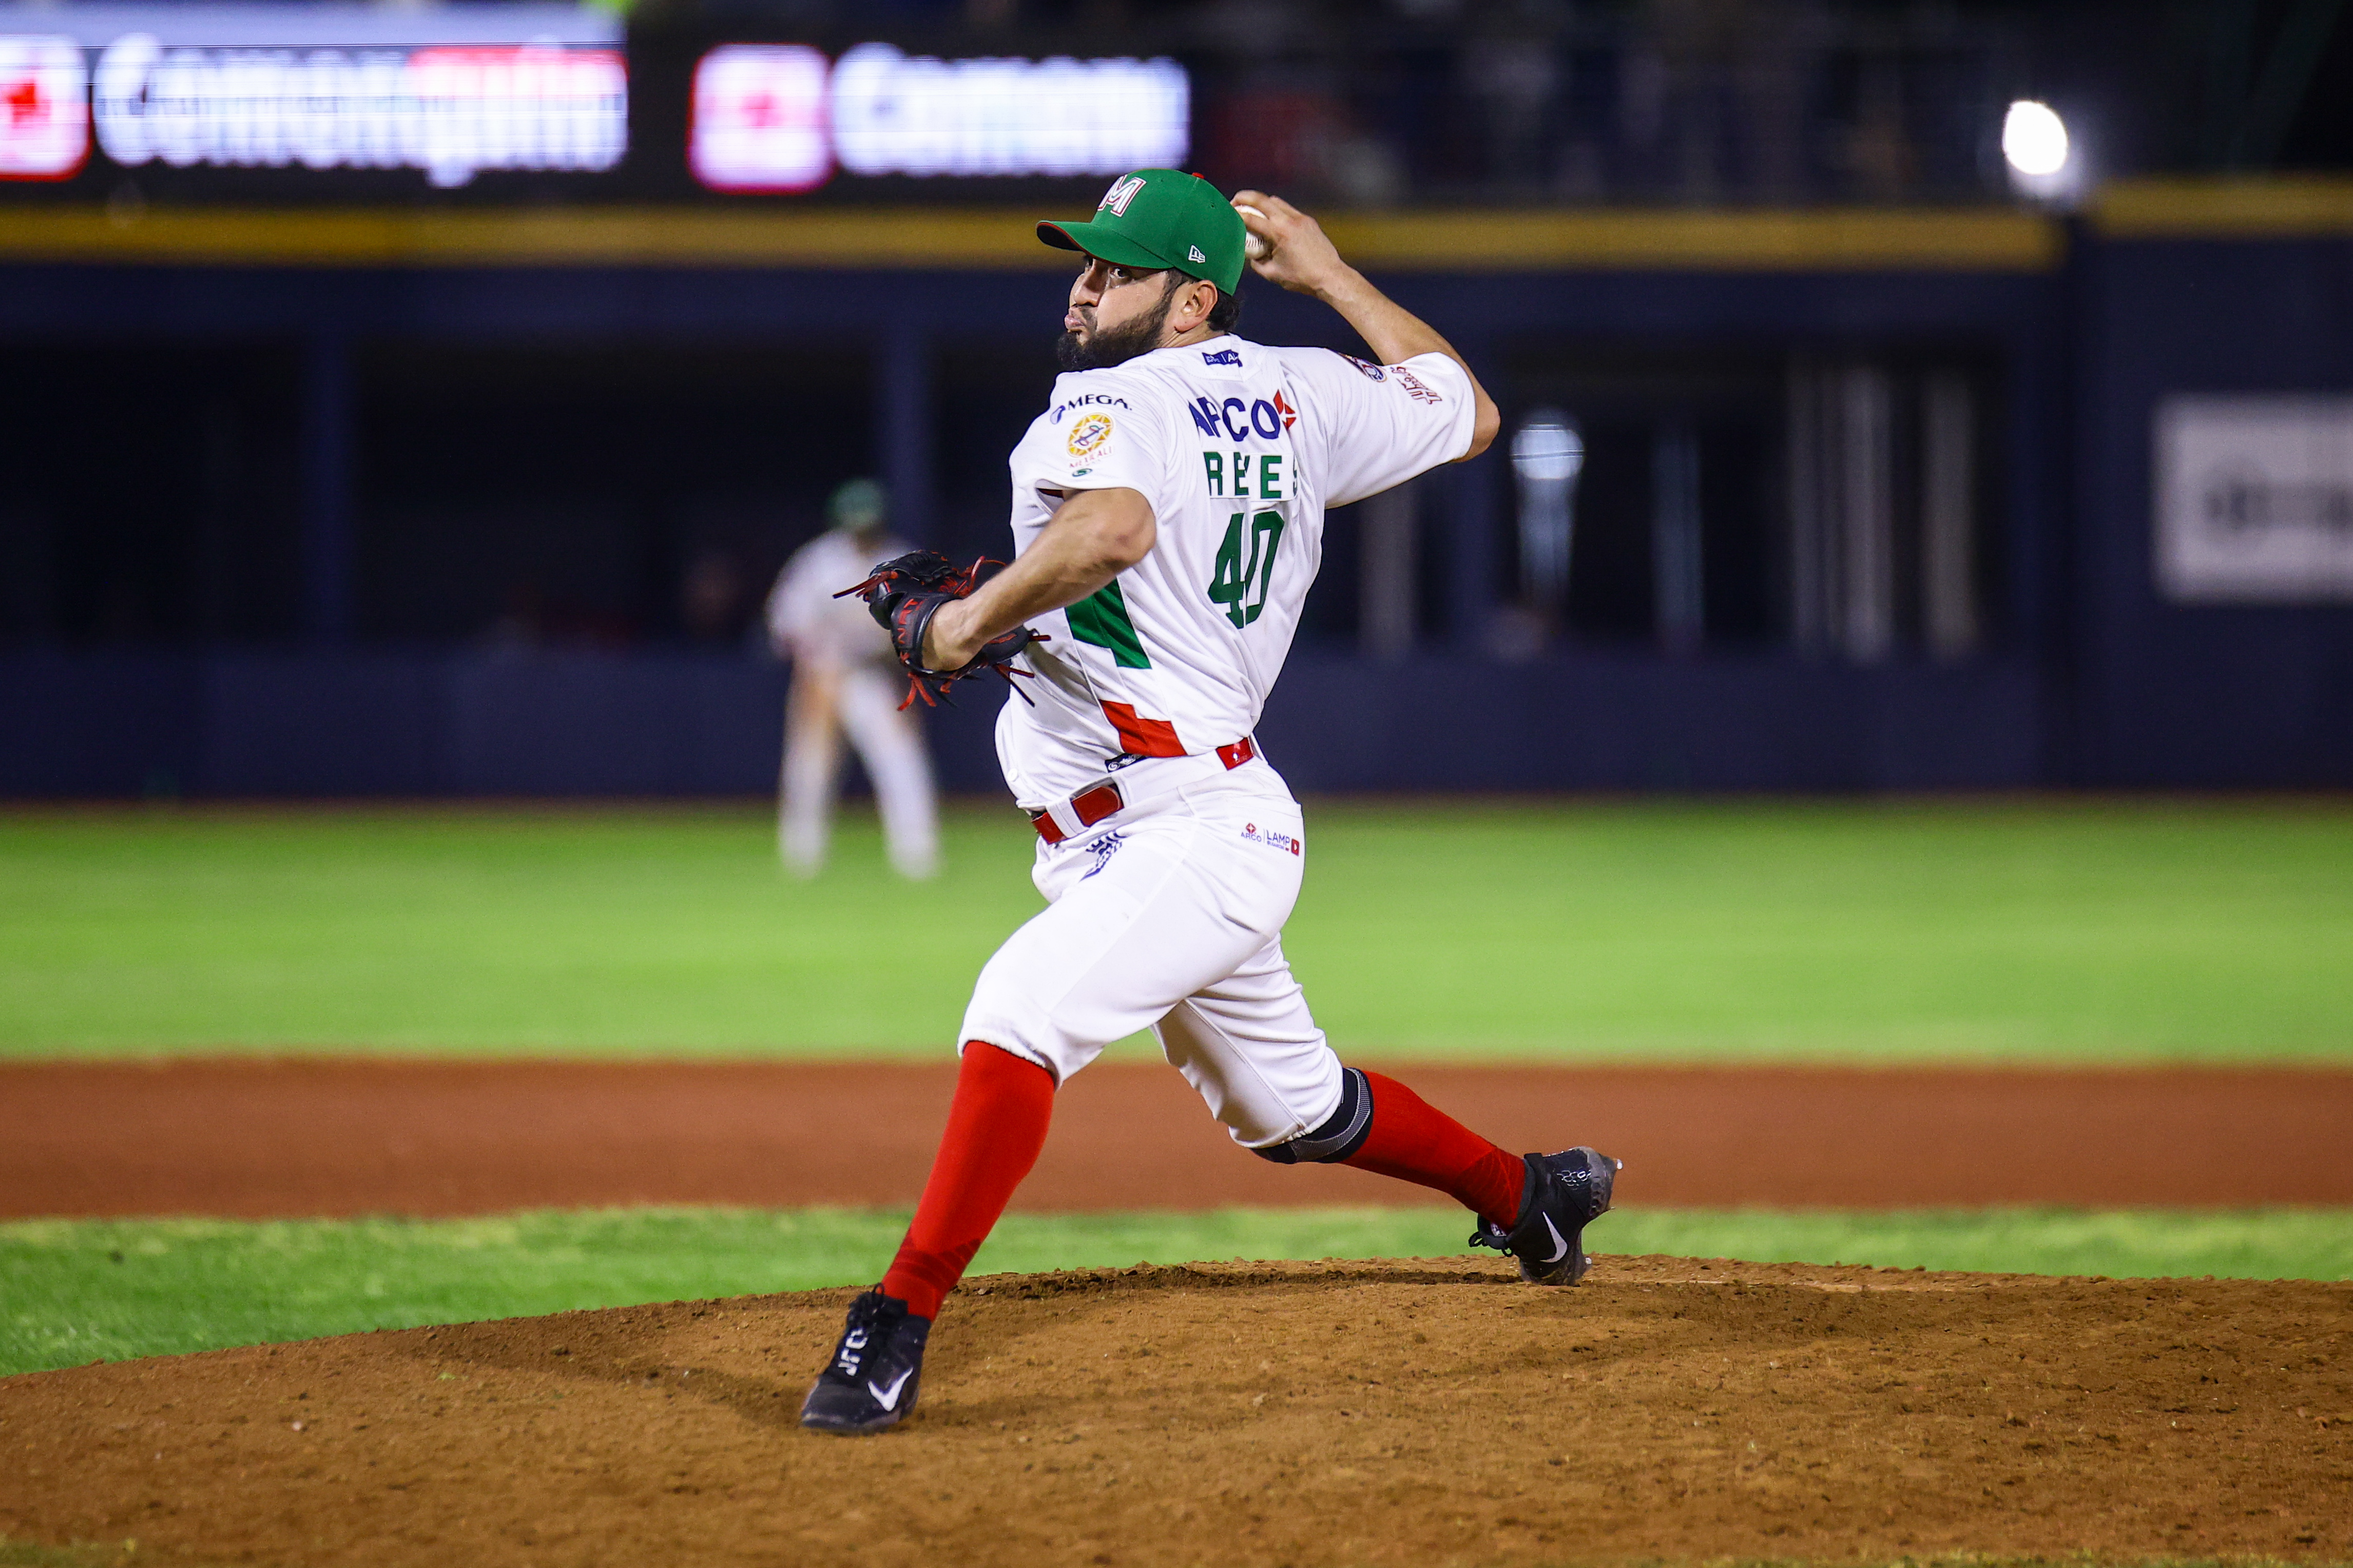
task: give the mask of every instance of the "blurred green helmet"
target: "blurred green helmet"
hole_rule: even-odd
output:
[[[843,482],[833,493],[828,504],[828,516],[831,528],[849,532],[861,532],[882,527],[887,516],[887,494],[883,487],[873,479],[860,478]]]

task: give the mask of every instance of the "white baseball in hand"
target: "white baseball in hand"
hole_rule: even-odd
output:
[[[1271,246],[1257,233],[1245,231],[1245,256],[1251,260],[1262,260],[1271,253]],[[1266,215],[1255,206],[1244,204],[1236,205],[1234,210],[1247,219],[1255,218],[1264,222]]]

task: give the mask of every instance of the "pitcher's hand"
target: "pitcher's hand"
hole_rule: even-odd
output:
[[[1268,256],[1248,263],[1254,273],[1287,289],[1324,300],[1356,276],[1314,219],[1280,197],[1250,189],[1235,193],[1231,205],[1256,209],[1256,214],[1243,214],[1246,227],[1271,247]]]

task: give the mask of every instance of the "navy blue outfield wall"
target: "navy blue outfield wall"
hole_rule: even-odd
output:
[[[2072,567],[2062,662],[2074,689],[2069,774],[2104,783],[2226,787],[2271,784],[2353,785],[2353,604],[2183,605],[2160,596],[2152,563],[2153,426],[2160,400],[2177,393],[2353,394],[2353,240],[2309,238],[2252,243],[2149,239],[2084,246],[2079,258]]]
[[[1394,665],[1303,651],[1278,689],[1261,733],[1271,755],[1302,789],[1788,789],[2353,786],[2353,604],[2182,606],[2158,595],[2152,569],[2151,420],[2168,395],[2211,392],[2353,393],[2353,238],[2106,238],[2085,228],[2059,272],[1759,273],[1679,271],[1401,277],[1398,291],[1485,363],[1525,333],[1629,345],[1736,342],[1848,347],[1957,341],[1989,344],[2001,354],[2007,460],[1994,514],[2008,570],[1994,651],[1959,665],[1809,663],[1791,656],[1564,653],[1521,665],[1472,652],[1494,584],[1459,566],[1442,587],[1457,641]],[[16,651],[0,656],[0,797],[737,794],[772,786],[784,672],[759,660],[712,655],[401,651],[345,643],[347,557],[320,549],[308,566],[314,644],[271,653]],[[14,342],[346,335],[427,341],[786,341],[886,319],[918,349],[945,316],[1030,322],[1053,307],[1060,279],[1029,276],[785,273],[608,268],[292,271],[262,268],[0,266],[0,350]],[[1493,457],[1457,471],[1437,509],[1455,562],[1492,560],[1501,471]],[[992,695],[933,722],[945,783],[963,793],[998,792],[987,735]],[[1336,339],[1330,322],[1287,296],[1268,295],[1251,322],[1267,338]],[[884,367],[919,357],[892,336]]]
[[[745,794],[773,789],[782,733],[783,669],[760,660],[700,655],[383,654],[25,657],[0,661],[0,795],[18,797],[647,796]],[[1259,731],[1268,755],[1300,790],[1769,789],[1832,791],[2028,786],[2041,780],[2039,688],[2024,661],[1989,661],[1949,668],[1559,657],[1510,667],[1439,657],[1387,664],[1303,655],[1288,670]],[[1001,694],[967,689],[957,708],[932,715],[927,727],[944,787],[1003,799],[990,731]]]

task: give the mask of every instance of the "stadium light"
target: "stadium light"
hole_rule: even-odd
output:
[[[1585,447],[1580,431],[1567,416],[1556,408],[1533,410],[1512,440],[1510,454],[1519,489],[1519,524],[1524,581],[1537,607],[1547,614],[1556,612],[1567,598],[1574,527],[1575,485],[1584,465]]]
[[[2042,181],[2058,175],[2068,163],[2071,152],[2069,136],[2063,119],[2047,104],[2034,100],[2018,100],[2010,105],[2004,121],[2001,143],[2006,161],[2016,174]]]
[[[1534,413],[1514,437],[1511,447],[1513,466],[1521,478],[1537,481],[1566,482],[1576,480],[1581,469],[1585,450],[1580,434],[1556,410],[1542,409]]]

